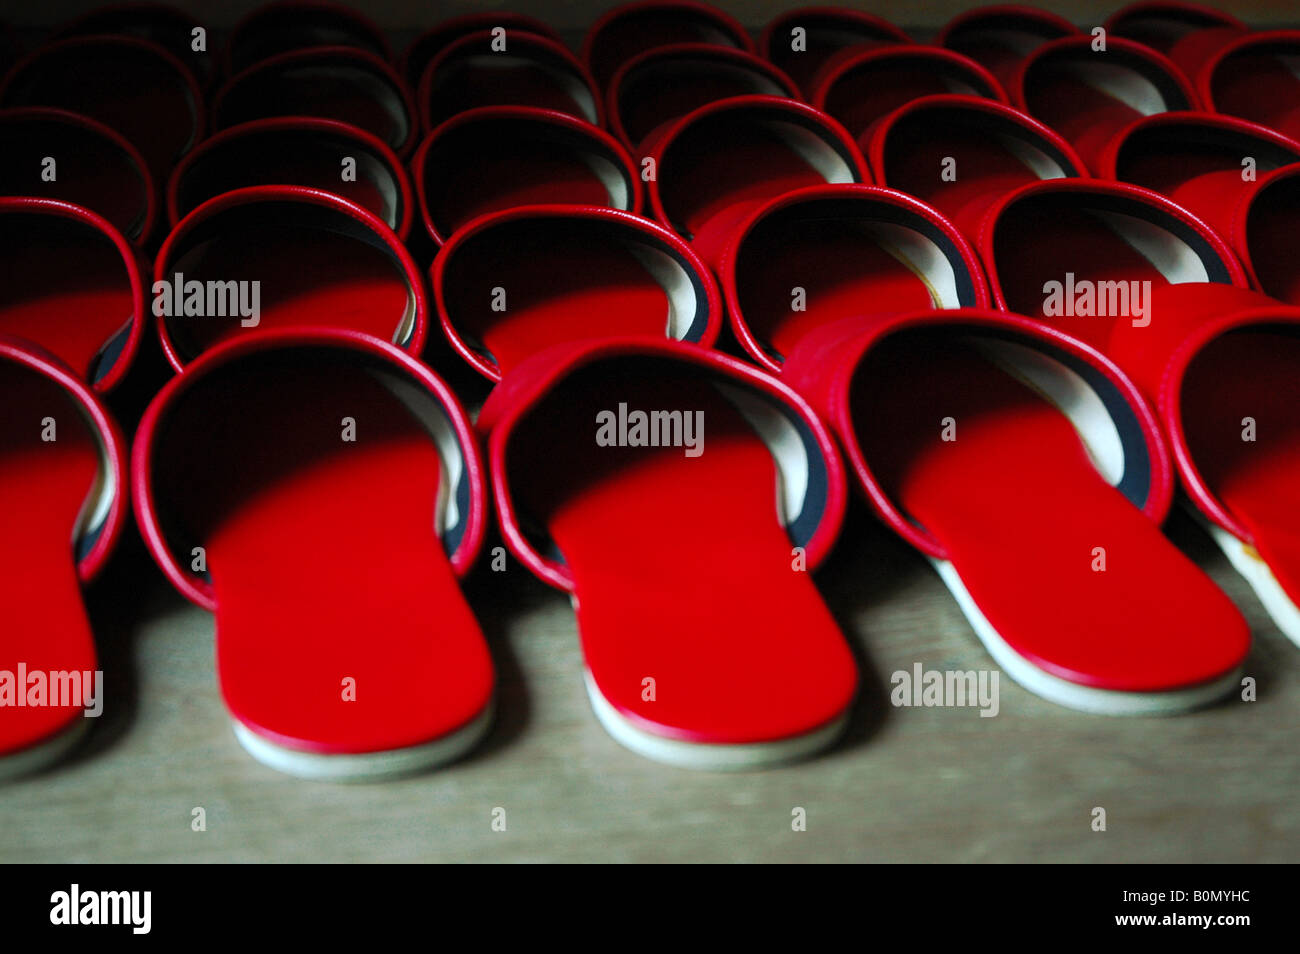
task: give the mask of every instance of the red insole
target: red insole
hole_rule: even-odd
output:
[[[1300,304],[1300,269],[1297,265],[1295,244],[1297,223],[1300,219],[1300,186],[1294,178],[1274,184],[1258,199],[1252,201],[1246,224],[1246,241],[1249,254],[1262,292],[1293,305]]]
[[[1073,273],[1077,288],[1080,281],[1151,281],[1153,287],[1170,284],[1150,261],[1088,210],[1029,202],[1013,207],[1000,218],[994,241],[995,268],[1010,311],[1040,319],[1072,335],[1105,349],[1117,316],[1044,315],[1046,282],[1054,281],[1065,285],[1067,272]]]
[[[834,720],[849,705],[856,686],[856,668],[850,651],[808,574],[792,570],[791,541],[777,518],[777,474],[769,451],[745,421],[711,386],[696,379],[653,375],[645,370],[607,368],[574,376],[530,413],[542,426],[519,431],[512,453],[521,470],[514,484],[524,509],[546,526],[574,575],[578,626],[586,664],[605,698],[625,717],[655,734],[698,742],[741,743],[777,740],[812,731]],[[630,409],[704,411],[703,454],[687,458],[682,447],[600,447],[593,441],[596,414],[624,402]],[[643,699],[646,678],[655,680],[653,701]]]
[[[1247,626],[1225,595],[1162,535],[1159,528],[1098,474],[1070,421],[1035,392],[950,337],[914,335],[881,345],[866,357],[853,385],[854,424],[863,452],[886,491],[942,544],[972,597],[1001,637],[1024,657],[1051,674],[1083,685],[1114,690],[1155,691],[1181,688],[1220,676],[1240,661],[1248,646]],[[942,441],[943,419],[956,420],[956,440]],[[1096,546],[1105,549],[1106,571],[1093,572]]]
[[[400,401],[365,372],[336,362],[285,361],[201,382],[174,413],[160,451],[158,486],[185,503],[183,509],[170,503],[205,549],[216,604],[217,660],[223,695],[232,715],[271,741],[294,748],[323,752],[369,752],[426,743],[466,725],[489,703],[493,680],[491,656],[434,529],[441,464],[432,440]],[[356,442],[341,440],[344,417],[356,420]],[[344,679],[355,679],[355,702],[344,699]],[[203,451],[189,450],[196,439]]]
[[[1001,197],[1021,186],[1038,181],[1038,176],[993,134],[964,124],[943,128],[944,117],[940,114],[935,121],[891,135],[887,152],[885,181],[892,187],[922,199],[955,220],[969,234],[974,234],[984,212]],[[955,180],[946,182],[942,176],[946,158],[955,159]]]
[[[846,317],[938,307],[924,281],[868,234],[858,221],[820,218],[804,221],[779,221],[746,240],[737,263],[736,284],[745,321],[759,342],[786,356],[811,329]],[[798,285],[806,290],[806,311],[792,311],[792,289]]]
[[[504,124],[493,129],[459,136],[432,151],[424,168],[424,191],[430,217],[444,239],[476,216],[519,206],[556,203],[603,206],[611,205],[609,191],[587,160],[582,149],[559,138],[527,134],[529,127]]]
[[[83,377],[90,377],[98,350],[132,319],[133,300],[127,270],[119,251],[106,236],[79,222],[59,216],[9,214],[0,235],[0,259],[6,262],[7,277],[0,289],[0,333],[15,335],[36,343],[64,361]]]
[[[531,355],[553,344],[616,334],[667,335],[670,303],[665,290],[633,253],[631,246],[589,229],[566,235],[564,223],[553,220],[499,228],[483,241],[471,241],[458,252],[448,273],[447,306],[456,327],[487,348],[504,374]],[[505,289],[505,311],[493,311],[494,287]]]
[[[1275,332],[1255,331],[1228,334],[1207,346],[1188,368],[1182,391],[1182,416],[1192,459],[1211,490],[1250,531],[1256,548],[1293,602],[1300,604],[1300,373],[1300,337]],[[1255,441],[1243,441],[1243,419],[1249,417],[1255,421]]]
[[[73,537],[79,515],[94,485],[99,462],[98,449],[78,408],[60,387],[39,375],[7,361],[0,368],[0,499],[5,502],[0,520],[0,666],[16,680],[20,662],[30,672],[93,672],[97,667],[94,642],[81,595]],[[15,706],[0,707],[0,756],[45,740],[82,718],[84,696],[74,705]],[[42,441],[43,418],[54,417],[56,441]],[[29,686],[17,685],[16,690],[25,694]]]
[[[507,105],[529,106],[554,110],[587,120],[591,118],[585,107],[573,94],[571,86],[584,84],[581,76],[564,66],[545,64],[505,53],[486,52],[439,65],[421,112],[430,127],[469,109],[486,106]]]
[[[1102,151],[1113,136],[1126,125],[1142,117],[1142,113],[1080,78],[1065,72],[1042,71],[1030,75],[1030,83],[1026,91],[1028,110],[1034,116],[1052,127],[1073,145],[1089,168],[1099,168]]]
[[[1219,111],[1248,118],[1269,126],[1293,138],[1300,135],[1300,79],[1277,56],[1261,53],[1241,53],[1226,57],[1215,70],[1212,85],[1215,107]]]
[[[182,273],[185,281],[260,281],[260,320],[256,329],[314,326],[340,327],[365,332],[385,340],[392,340],[408,305],[408,289],[404,276],[387,254],[356,238],[323,229],[270,224],[230,229],[176,257],[167,274],[155,278],[173,282],[176,271]],[[228,338],[254,330],[242,327],[239,315],[231,317],[172,317],[168,327],[183,334],[185,341],[196,353]]]
[[[148,197],[142,172],[127,152],[107,138],[64,122],[33,118],[23,119],[0,120],[0,195],[31,195],[61,199],[90,209],[105,218],[128,238],[137,239],[144,222]],[[44,181],[42,177],[45,157],[55,158],[55,182]]]

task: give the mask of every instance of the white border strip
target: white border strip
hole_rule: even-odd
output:
[[[962,581],[951,561],[930,557],[931,561],[973,628],[998,665],[1015,681],[1034,694],[1062,706],[1091,713],[1109,715],[1170,715],[1207,705],[1239,688],[1243,668],[1238,666],[1225,675],[1204,683],[1184,689],[1156,692],[1142,692],[1100,689],[1071,682],[1046,672],[1016,652],[1000,635],[980,610]]]
[[[584,679],[593,709],[603,728],[620,744],[638,754],[654,761],[696,770],[735,771],[767,767],[807,757],[829,746],[842,734],[849,721],[848,710],[827,725],[805,734],[770,742],[725,744],[688,742],[654,734],[639,728],[617,711],[599,690],[589,670],[584,668]]]
[[[242,747],[260,763],[287,774],[308,779],[339,782],[369,781],[410,774],[451,762],[474,748],[492,724],[495,706],[493,700],[472,721],[460,729],[427,743],[391,750],[353,754],[325,754],[294,749],[271,742],[236,720],[232,720],[235,735]]]

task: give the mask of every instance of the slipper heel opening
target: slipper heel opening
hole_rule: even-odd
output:
[[[418,112],[426,130],[431,130],[458,114],[477,108],[509,105],[541,108],[571,115],[599,127],[604,120],[602,104],[594,86],[580,62],[564,45],[534,34],[522,33],[510,38],[505,49],[498,49],[499,37],[489,29],[464,36],[448,45],[428,64],[420,80],[417,96]]]
[[[153,179],[141,154],[118,133],[91,118],[59,109],[36,107],[22,107],[0,110],[0,191],[7,195],[43,196],[77,204],[102,216],[133,243],[142,243],[152,233],[156,202]],[[56,158],[55,182],[42,181],[47,170],[46,157]]]
[[[621,213],[596,209],[566,210],[547,207],[500,213],[469,226],[444,247],[435,265],[434,292],[445,330],[459,354],[494,381],[531,355],[555,344],[620,335],[658,336],[711,346],[723,317],[716,287],[707,269],[682,241],[661,228]]]
[[[552,27],[535,17],[498,9],[485,12],[464,14],[444,20],[417,36],[406,49],[401,58],[401,74],[411,88],[416,89],[427,66],[445,48],[462,37],[499,27],[505,30],[507,38],[519,34],[532,34],[558,42],[563,40]]]
[[[1260,123],[1292,138],[1300,136],[1300,31],[1278,30],[1243,33],[1224,44],[1208,61],[1199,76],[1201,93],[1210,109]]]
[[[290,184],[332,192],[370,211],[402,237],[408,232],[412,215],[411,189],[399,160],[387,146],[359,128],[328,120],[295,118],[261,120],[237,126],[206,141],[178,167],[169,186],[169,215],[173,227],[197,207],[224,193],[252,186]],[[342,178],[341,171],[350,169],[351,175]]]
[[[646,50],[683,43],[704,43],[750,51],[753,47],[746,29],[732,17],[706,4],[673,0],[638,0],[615,7],[604,14],[589,29],[583,44],[583,58],[601,89],[606,89],[620,66]]]
[[[1029,7],[996,5],[985,9],[975,9],[958,15],[945,27],[937,41],[940,45],[971,58],[989,70],[1005,85],[1012,83],[1021,62],[1048,41],[1079,34],[1079,28],[1059,15]]]
[[[1060,39],[1040,48],[1023,64],[1013,94],[1013,103],[1061,133],[1078,151],[1090,168],[1096,168],[1108,140],[1134,120],[1164,112],[1196,109],[1199,105],[1192,87],[1172,63],[1153,50],[1120,38],[1109,38],[1104,54],[1092,50],[1092,36]]]
[[[880,182],[928,202],[955,220],[969,235],[975,235],[983,213],[1001,197],[1022,186],[1041,180],[1077,177],[1088,174],[1073,148],[1045,127],[999,104],[932,96],[894,114],[872,138],[871,159]],[[943,175],[948,166],[956,175]]]
[[[685,44],[648,51],[625,64],[614,77],[608,96],[608,111],[612,131],[630,148],[634,149],[649,138],[653,132],[704,105],[734,96],[757,95],[797,98],[793,83],[769,63],[751,54],[725,47],[696,44]]]
[[[0,200],[0,254],[9,265],[9,273],[0,296],[0,334],[15,335],[40,346],[70,366],[80,376],[104,391],[118,382],[132,361],[141,333],[143,294],[133,252],[109,224],[81,208],[54,201],[16,198]]]
[[[641,211],[641,185],[638,172],[623,147],[598,128],[565,114],[529,107],[483,107],[449,120],[431,134],[417,154],[412,167],[427,231],[438,245],[445,243],[457,229],[480,216],[522,206],[560,204],[605,207],[637,213]]]
[[[812,98],[813,103],[844,125],[854,137],[860,137],[878,120],[900,107],[923,96],[942,94],[958,94],[1006,102],[1007,95],[996,79],[974,60],[944,48],[913,46],[890,46],[851,55],[834,66],[828,65]]]
[[[1300,221],[1300,166],[1271,178],[1258,189],[1249,201],[1241,234],[1245,253],[1259,289],[1269,296],[1294,305],[1300,304],[1300,269],[1296,265],[1294,242],[1296,223]]]
[[[729,299],[731,318],[741,342],[762,365],[778,371],[784,358],[811,330],[849,317],[905,311],[987,306],[988,298],[982,272],[965,242],[939,214],[907,197],[873,187],[840,186],[808,189],[767,205],[734,241],[721,271]],[[793,289],[803,290],[796,306]]]
[[[764,201],[801,187],[870,181],[863,159],[845,130],[828,117],[808,107],[782,99],[738,97],[707,106],[682,119],[655,145],[657,177],[650,184],[651,202],[657,218],[694,244],[709,259],[743,217]]]
[[[1162,199],[1123,194],[1114,187],[1072,184],[1068,179],[1022,189],[997,208],[993,222],[986,221],[983,237],[999,303],[1009,311],[1031,316],[1104,350],[1119,326],[1152,321],[1152,295],[1159,296],[1164,286],[1197,283],[1243,284],[1239,267],[1212,233],[1180,215]]]
[[[213,99],[213,128],[223,130],[252,121],[278,117],[299,116],[329,119],[360,127],[384,142],[403,158],[415,144],[417,130],[409,93],[391,66],[375,55],[352,47],[317,47],[282,53],[257,62],[231,77]]]
[[[1238,198],[1251,189],[1255,180],[1243,177],[1243,164],[1248,157],[1259,176],[1300,160],[1300,144],[1265,128],[1231,118],[1194,113],[1165,114],[1136,123],[1109,145],[1101,175],[1142,186],[1165,195],[1206,221],[1227,239],[1231,234]]]
[[[800,89],[806,92],[812,89],[817,75],[828,61],[846,49],[861,50],[895,44],[911,44],[911,38],[898,27],[884,19],[865,12],[846,8],[813,7],[793,10],[779,14],[764,29],[760,42],[760,53],[797,82]],[[801,44],[796,49],[795,30],[801,30]]]
[[[386,59],[390,58],[390,50],[381,30],[363,15],[342,5],[299,0],[277,0],[253,11],[236,25],[227,43],[226,53],[229,72],[233,74],[279,54],[310,48],[342,46],[357,48]]]
[[[147,163],[155,183],[164,183],[172,166],[204,136],[206,120],[202,94],[192,73],[182,62],[157,44],[136,37],[98,35],[69,37],[44,46],[20,61],[0,83],[0,105],[53,107],[88,116],[121,134],[137,148]]]
[[[177,369],[219,343],[276,329],[327,327],[362,332],[413,352],[422,346],[425,333],[425,297],[422,278],[396,236],[380,220],[338,196],[297,187],[262,186],[227,193],[200,206],[173,231],[161,249],[155,269],[154,306],[168,356]]]

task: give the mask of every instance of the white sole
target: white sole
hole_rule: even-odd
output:
[[[1025,689],[1047,700],[1072,709],[1097,714],[1122,716],[1133,715],[1172,715],[1207,705],[1239,689],[1243,668],[1238,667],[1221,677],[1183,689],[1155,692],[1109,690],[1079,685],[1046,672],[1018,653],[1000,636],[978,607],[950,561],[931,558],[932,563],[981,641],[1003,671]]]
[[[0,781],[11,779],[37,771],[59,761],[76,746],[89,729],[89,719],[82,717],[75,720],[69,727],[39,743],[0,758]]]
[[[618,743],[638,754],[654,761],[690,769],[716,771],[737,771],[769,767],[804,758],[832,745],[848,725],[848,710],[827,725],[805,734],[770,742],[725,744],[688,742],[654,734],[638,727],[616,710],[600,691],[589,671],[584,669],[584,679],[593,710],[602,726]]]
[[[1258,556],[1254,550],[1233,534],[1196,513],[1196,517],[1228,559],[1232,566],[1248,583],[1279,630],[1296,645],[1300,647],[1300,609],[1286,593],[1267,564]]]
[[[462,728],[428,743],[397,749],[367,753],[345,754],[325,754],[294,749],[271,742],[249,729],[238,721],[232,720],[235,735],[242,747],[257,761],[283,773],[307,779],[339,782],[370,781],[412,774],[454,761],[475,747],[489,729],[493,720],[494,704],[490,702],[480,714]]]

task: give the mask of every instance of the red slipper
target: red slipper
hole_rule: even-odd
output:
[[[1232,208],[1231,222],[1224,234],[1229,237],[1244,266],[1253,287],[1276,299],[1300,306],[1300,269],[1297,265],[1294,246],[1297,224],[1300,220],[1300,163],[1281,168],[1263,176],[1241,196]]]
[[[1161,298],[1159,319],[1149,328],[1130,329],[1113,337],[1110,350],[1156,401],[1182,481],[1208,532],[1251,586],[1280,630],[1300,646],[1300,308],[1245,301],[1246,307],[1206,318],[1203,290],[1193,286],[1174,286]]]
[[[860,137],[877,121],[899,107],[924,96],[951,93],[983,97],[1003,103],[1008,102],[1006,94],[995,77],[978,63],[958,53],[938,47],[895,45],[851,54],[836,59],[822,70],[809,95],[809,102],[839,121],[856,137]]]
[[[417,88],[427,65],[449,44],[467,35],[501,28],[508,45],[509,37],[517,33],[533,34],[559,43],[563,42],[561,36],[547,24],[535,17],[503,10],[494,10],[486,12],[464,14],[446,20],[420,34],[402,54],[399,71],[411,89]]]
[[[0,110],[0,194],[43,196],[82,206],[107,219],[114,227],[137,246],[147,241],[153,230],[157,213],[155,182],[140,152],[116,131],[88,117],[58,109],[39,107],[19,107]],[[46,181],[49,170],[55,175],[54,181]],[[47,166],[47,157],[56,160],[53,167]]]
[[[610,82],[606,99],[606,111],[612,133],[633,151],[656,130],[704,105],[734,96],[759,95],[798,98],[794,82],[777,68],[753,54],[727,47],[709,44],[679,44],[654,48],[630,59],[616,72]]]
[[[1114,135],[1138,118],[1163,112],[1196,109],[1200,105],[1191,84],[1170,60],[1146,46],[1119,38],[1107,38],[1105,51],[1093,50],[1093,36],[1066,37],[1041,46],[1024,61],[1009,91],[1012,105],[1051,126],[1071,142],[1090,168],[1097,168],[1102,150]]]
[[[388,145],[361,128],[332,120],[306,117],[284,117],[250,121],[219,132],[188,154],[175,169],[167,186],[167,211],[171,228],[203,202],[235,189],[261,185],[298,185],[338,194],[381,218],[404,242],[410,233],[413,202],[409,180],[400,160]]]
[[[1213,538],[1252,586],[1283,632],[1300,642],[1300,555],[1295,488],[1300,486],[1300,415],[1296,415],[1300,360],[1296,334],[1298,312],[1247,288],[1245,273],[1219,237],[1180,207],[1135,186],[1064,181],[1031,186],[1010,197],[1001,215],[990,219],[982,239],[996,301],[1032,313],[1033,286],[1047,276],[1074,273],[1065,284],[1086,291],[1084,283],[1150,281],[1144,316],[1044,317],[1065,330],[1083,329],[1155,402],[1172,441],[1181,477]],[[1032,242],[1013,239],[1032,231]]]
[[[669,125],[644,145],[653,175],[649,182],[649,203],[654,217],[690,241],[705,260],[713,261],[739,222],[766,200],[801,187],[831,183],[871,182],[865,162],[848,133],[836,121],[810,106],[779,97],[747,96],[720,101],[701,108]]]
[[[1233,115],[1268,126],[1289,137],[1300,138],[1300,79],[1293,71],[1295,59],[1300,53],[1300,30],[1280,30],[1245,34],[1224,45],[1206,62],[1198,76],[1198,87],[1202,100],[1211,111]]]
[[[489,379],[496,382],[531,355],[553,345],[592,338],[661,335],[711,348],[723,321],[722,300],[709,268],[684,241],[658,224],[627,213],[596,207],[533,206],[486,215],[461,228],[439,252],[431,272],[434,299],[444,332],[459,355]]]
[[[487,645],[459,586],[480,548],[486,513],[485,488],[470,422],[446,385],[426,367],[395,347],[359,333],[319,329],[264,334],[231,342],[206,354],[162,390],[143,417],[133,450],[133,490],[145,543],[169,579],[186,597],[215,614],[217,667],[221,690],[241,744],[259,761],[291,774],[338,781],[407,773],[451,760],[475,745],[490,724],[494,676]]]
[[[447,45],[427,65],[417,88],[416,103],[423,130],[430,131],[463,111],[486,106],[529,106],[570,114],[600,127],[604,121],[602,100],[587,69],[562,43],[530,33],[517,33],[500,37],[490,30],[465,35]]]
[[[258,119],[292,116],[332,119],[362,128],[388,144],[399,157],[405,158],[418,139],[412,97],[396,72],[384,59],[366,51],[344,46],[315,48],[278,54],[259,61],[231,77],[216,94],[212,108],[214,129],[220,130]]]
[[[903,31],[883,18],[861,11],[839,7],[809,6],[781,13],[768,22],[759,39],[758,48],[760,54],[792,78],[805,93],[810,89],[818,73],[828,60],[845,50],[863,50],[891,44],[910,44],[914,41]]]
[[[478,216],[520,206],[563,204],[608,207],[641,214],[642,194],[639,170],[623,146],[606,131],[565,113],[529,107],[500,106],[476,108],[447,120],[425,138],[410,164],[425,229],[436,245],[444,244],[454,231]]]
[[[1137,186],[1094,179],[1059,179],[1030,184],[1004,197],[991,207],[981,225],[977,244],[988,273],[990,288],[997,307],[1035,318],[1106,352],[1115,328],[1122,325],[1144,329],[1155,320],[1155,296],[1170,285],[1214,283],[1230,287],[1227,299],[1211,300],[1216,290],[1205,288],[1206,302],[1210,310],[1240,307],[1242,293],[1249,295],[1245,273],[1223,239],[1202,221],[1161,195]]]
[[[605,90],[618,68],[637,54],[656,47],[681,43],[710,43],[752,52],[754,48],[746,29],[731,16],[713,7],[690,0],[637,0],[609,9],[593,23],[584,37],[582,58],[601,91]]]
[[[75,36],[105,35],[134,36],[158,44],[186,65],[204,89],[209,86],[214,76],[213,57],[205,30],[203,49],[195,50],[195,30],[203,27],[191,14],[169,4],[136,1],[117,3],[96,9],[75,18],[57,31],[53,39]]]
[[[264,60],[280,54],[311,49],[344,46],[364,51],[387,61],[392,61],[392,53],[382,30],[364,14],[347,6],[322,0],[276,0],[256,8],[235,25],[224,49],[225,75],[232,76]]]
[[[193,75],[183,63],[160,46],[136,37],[91,36],[69,38],[45,46],[22,59],[7,75],[0,87],[0,106],[48,106],[83,114],[119,132],[143,154],[156,183],[163,183],[176,162],[201,139],[206,124],[202,94]]]
[[[8,275],[0,290],[0,334],[23,339],[51,353],[102,394],[120,383],[136,356],[146,321],[145,292],[136,255],[123,236],[101,217],[84,208],[54,199],[0,196],[0,256],[6,263]]]
[[[1236,689],[1250,638],[1245,622],[1226,596],[1161,534],[1159,527],[1171,501],[1173,484],[1166,448],[1149,407],[1115,365],[1086,345],[1025,318],[986,310],[855,318],[819,329],[803,340],[787,361],[783,379],[809,398],[837,431],[861,487],[883,520],[930,559],[997,664],[1025,688],[1063,706],[1106,714],[1164,714],[1206,704]]]
[[[1248,31],[1247,25],[1237,18],[1219,9],[1178,0],[1141,0],[1126,6],[1110,16],[1104,25],[1109,34],[1140,42],[1164,54],[1180,67],[1189,80],[1196,80],[1205,62],[1227,43]]]
[[[0,582],[5,610],[0,630],[0,778],[36,770],[54,761],[74,745],[88,725],[86,718],[102,711],[102,678],[98,678],[95,646],[80,587],[100,571],[120,536],[128,505],[125,456],[119,431],[96,396],[57,359],[16,339],[0,336],[0,464],[0,493],[9,503],[0,522]]]
[[[878,121],[860,141],[876,181],[920,198],[945,214],[969,236],[974,235],[986,209],[1004,194],[1039,179],[1088,176],[1086,166],[1073,147],[1054,130],[1009,106],[985,98],[955,95],[936,95],[915,100]]]
[[[1082,31],[1067,19],[1049,11],[1016,4],[997,4],[965,11],[957,15],[945,25],[936,39],[936,44],[962,54],[978,62],[991,72],[1005,88],[1010,88],[1024,59],[1043,44],[1064,37],[1079,35]]]
[[[747,769],[807,755],[830,744],[844,728],[858,679],[852,654],[807,572],[822,560],[838,532],[845,496],[844,474],[828,433],[807,406],[783,384],[731,358],[688,344],[641,338],[612,338],[551,348],[519,365],[492,391],[477,424],[489,441],[489,460],[503,535],[512,551],[541,579],[572,594],[583,651],[588,694],[600,721],[618,742],[649,758],[694,768]]]
[[[851,316],[932,308],[988,307],[990,301],[979,258],[958,230],[937,211],[911,197],[887,188],[861,185],[823,185],[790,192],[757,208],[735,232],[716,266],[734,333],[753,360],[773,372],[779,372],[784,357],[813,329]]]
[[[1114,137],[1101,154],[1098,176],[1128,182],[1159,192],[1200,217],[1223,236],[1228,238],[1239,197],[1252,189],[1259,175],[1300,160],[1300,143],[1270,129],[1238,118],[1198,112],[1161,113],[1135,121]]]
[[[164,354],[178,372],[202,352],[227,339],[264,334],[268,329],[330,327],[365,333],[419,355],[426,336],[426,294],[417,266],[391,229],[370,212],[334,194],[297,186],[254,186],[225,193],[200,205],[176,226],[160,248],[154,268],[154,311]]]

